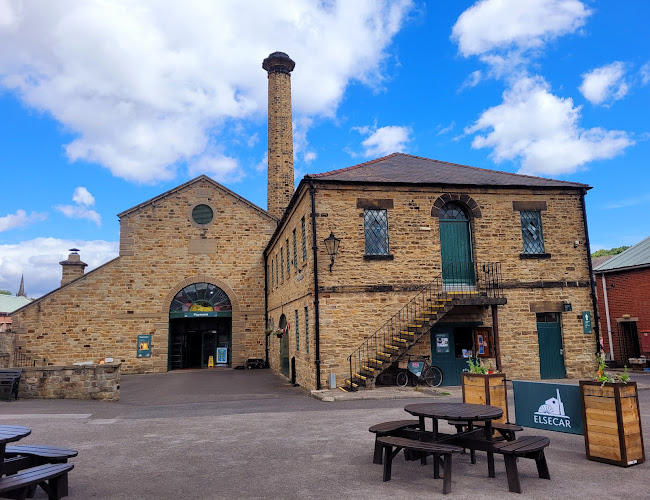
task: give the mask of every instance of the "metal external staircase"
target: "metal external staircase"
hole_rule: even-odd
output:
[[[350,376],[341,388],[346,391],[354,391],[362,387],[369,388],[374,387],[377,376],[387,369],[423,337],[448,312],[460,303],[481,303],[483,299],[502,297],[502,289],[499,263],[470,263],[455,263],[445,266],[443,272],[430,283],[426,285],[399,311],[384,324],[381,328],[362,343],[348,358],[350,370]]]

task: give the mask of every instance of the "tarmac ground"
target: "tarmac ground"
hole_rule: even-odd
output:
[[[291,386],[284,378],[266,370],[220,370],[175,371],[163,374],[123,376],[120,403],[70,400],[20,400],[9,403],[0,402],[0,424],[26,425],[33,433],[19,443],[62,446],[79,450],[69,480],[69,499],[288,499],[371,499],[442,498],[442,480],[433,479],[431,459],[426,467],[416,462],[406,462],[399,456],[394,459],[392,481],[382,482],[382,466],[371,463],[374,438],[367,428],[378,422],[411,417],[403,411],[404,405],[429,399],[460,402],[459,388],[420,389],[378,388],[374,399],[346,396],[330,402],[313,397],[303,388]],[[546,453],[552,480],[538,479],[534,460],[520,459],[518,463],[523,494],[509,493],[502,456],[496,456],[496,478],[488,479],[485,454],[477,453],[478,464],[470,465],[468,455],[454,456],[452,492],[444,498],[503,499],[605,499],[609,498],[650,499],[649,463],[623,468],[586,460],[583,436],[528,429],[522,435],[545,435],[552,439]],[[650,423],[650,375],[633,376],[638,383],[642,422]],[[48,498],[40,488],[34,498]],[[514,405],[509,408],[514,421]],[[644,444],[648,450],[648,431]]]

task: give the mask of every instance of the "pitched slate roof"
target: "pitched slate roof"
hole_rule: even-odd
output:
[[[479,186],[522,187],[547,188],[591,189],[588,185],[579,183],[563,181],[485,169],[441,161],[400,153],[393,154],[367,162],[349,167],[324,173],[307,175],[306,178],[322,180],[344,182],[421,184]]]
[[[619,254],[614,256],[594,269],[595,272],[603,272],[650,265],[650,236],[642,241],[631,247]]]
[[[8,295],[0,295],[0,313],[12,313],[18,309],[30,303],[31,299],[24,297],[20,297]]]

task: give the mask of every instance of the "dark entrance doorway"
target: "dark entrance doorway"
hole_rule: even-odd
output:
[[[441,325],[431,329],[432,364],[437,366],[443,371],[443,386],[456,386],[461,385],[462,371],[468,367],[467,361],[470,356],[474,355],[475,350],[474,341],[474,328],[471,326],[451,326]]]
[[[540,378],[545,379],[566,378],[560,318],[560,313],[537,313],[537,325],[540,365]]]
[[[281,370],[282,374],[288,377],[290,376],[289,361],[289,333],[287,330],[287,321],[286,317],[283,313],[280,318],[279,325],[280,330],[284,332],[280,340],[280,362]]]
[[[223,290],[215,285],[203,282],[189,285],[177,293],[170,306],[169,341],[168,369],[198,368],[209,366],[211,357],[215,366],[231,366],[232,326],[232,308],[230,300]]]
[[[641,354],[639,338],[637,331],[637,323],[634,321],[622,321],[618,323],[618,333],[620,354],[621,358],[619,361],[621,366],[629,364],[629,358],[639,358]]]
[[[199,368],[208,366],[210,355],[216,365],[231,366],[231,318],[216,317],[214,318],[194,318],[170,319],[170,342],[169,369]],[[226,349],[224,358],[222,352],[217,348]]]

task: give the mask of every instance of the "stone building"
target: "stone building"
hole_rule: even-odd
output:
[[[84,275],[82,258],[74,251],[63,264],[62,286],[18,311],[14,319],[15,345],[53,365],[113,357],[126,373],[156,372],[207,365],[211,356],[216,363],[235,367],[250,358],[264,358],[273,369],[309,388],[321,388],[334,378],[340,387],[369,386],[403,354],[430,354],[445,373],[445,384],[456,384],[469,355],[478,355],[513,378],[539,379],[583,376],[592,368],[598,329],[584,333],[581,311],[594,312],[584,201],[587,185],[493,171],[401,154],[395,154],[341,170],[304,176],[294,193],[290,77],[295,63],[285,54],[276,52],[263,61],[269,81],[268,211],[258,207],[204,175],[119,214],[121,228],[119,257]]]

